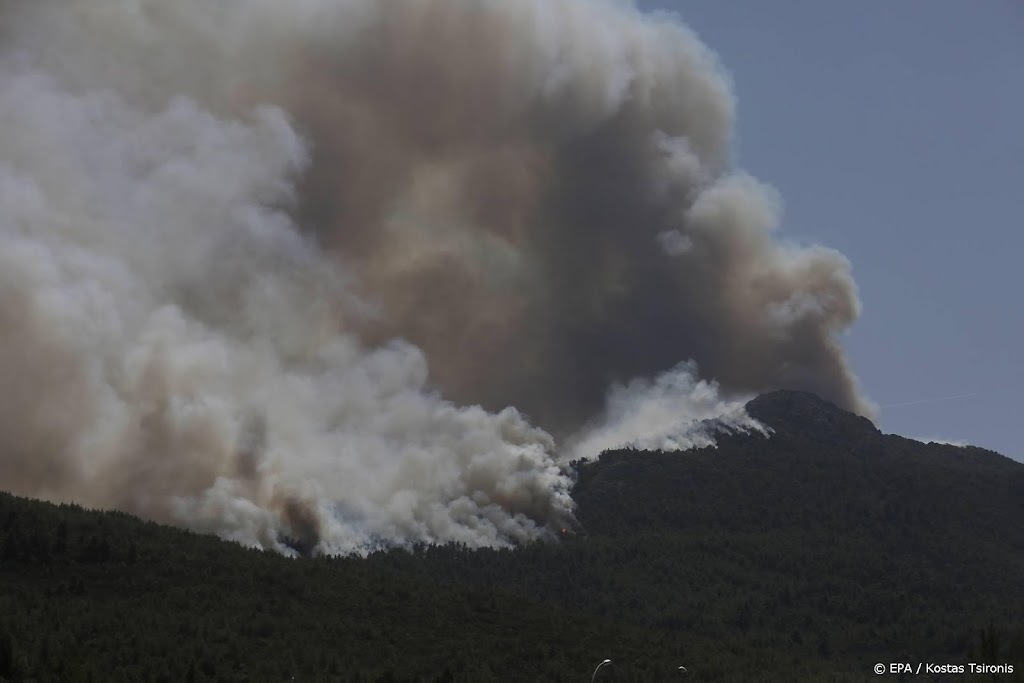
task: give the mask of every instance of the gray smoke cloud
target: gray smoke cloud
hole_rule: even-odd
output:
[[[806,389],[860,413],[871,414],[836,340],[860,313],[849,262],[834,250],[785,244],[775,237],[780,205],[772,190],[729,166],[734,98],[713,54],[676,19],[642,14],[628,3],[579,0],[203,0],[0,0],[0,382],[0,483],[14,492],[121,509],[275,550],[350,552],[385,543],[460,541],[472,545],[504,545],[543,537],[571,515],[570,482],[558,459],[645,438],[676,448],[691,445],[671,423],[705,418],[711,406],[749,428],[731,396],[784,387]]]

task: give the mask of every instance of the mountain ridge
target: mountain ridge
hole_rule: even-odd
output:
[[[578,469],[579,482],[573,496],[579,504],[578,515],[583,526],[603,530],[667,525],[682,529],[697,524],[723,524],[754,529],[784,520],[803,520],[813,513],[834,509],[838,503],[858,509],[867,519],[936,516],[934,520],[950,521],[959,513],[981,525],[979,510],[999,510],[1003,519],[1020,517],[1024,510],[1024,465],[1000,454],[980,448],[927,444],[895,435],[882,434],[868,419],[845,411],[811,393],[782,390],[757,397],[747,404],[748,413],[772,431],[767,436],[756,433],[719,434],[716,446],[675,453],[614,449]],[[728,510],[711,504],[707,496],[712,492],[745,501],[745,509]],[[614,496],[600,501],[604,485],[617,480]],[[994,525],[1016,542],[1009,526],[997,521]],[[622,499],[622,506],[609,504]]]
[[[751,400],[747,410],[773,432],[720,434],[717,446],[678,453],[609,451],[593,462],[577,462],[574,493],[582,532],[508,551],[426,546],[375,552],[368,556],[293,560],[141,521],[121,513],[94,512],[0,495],[0,680],[276,680],[440,681],[578,680],[606,656],[616,662],[608,680],[652,681],[685,663],[693,680],[738,681],[757,671],[764,680],[863,681],[877,661],[1024,661],[1024,601],[1019,584],[1024,572],[1024,465],[983,449],[926,444],[879,432],[871,423],[804,392],[776,392]]]

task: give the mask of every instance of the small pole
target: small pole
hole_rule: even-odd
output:
[[[593,683],[599,670],[604,666],[612,663],[610,659],[605,659],[596,667],[592,676],[592,683]]]

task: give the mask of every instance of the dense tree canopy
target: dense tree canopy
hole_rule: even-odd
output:
[[[602,658],[615,662],[600,673],[603,680],[669,680],[685,664],[689,680],[864,680],[876,662],[1013,662],[1015,673],[1000,680],[1021,680],[1024,669],[1024,466],[985,450],[924,444],[879,433],[867,422],[805,395],[781,394],[752,402],[750,411],[773,428],[773,436],[722,435],[718,448],[684,453],[609,452],[593,463],[576,463],[579,529],[554,542],[507,550],[469,550],[455,546],[394,549],[362,557],[292,559],[137,520],[124,514],[51,505],[0,494],[0,680],[72,681],[425,680],[447,681],[586,680]]]

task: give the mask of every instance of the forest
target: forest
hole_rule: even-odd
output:
[[[0,494],[0,681],[586,681],[604,658],[613,660],[597,674],[604,681],[682,680],[703,681],[769,680],[852,681],[871,679],[876,662],[1009,663],[1015,672],[960,679],[1024,681],[1024,465],[984,449],[927,444],[880,433],[868,422],[806,394],[781,392],[752,400],[747,411],[773,429],[770,435],[720,433],[717,447],[682,453],[612,451],[593,462],[574,462],[578,525],[553,541],[500,550],[473,550],[455,545],[384,548],[366,556],[289,558],[108,511],[94,511]],[[921,674],[913,680],[956,679]]]

